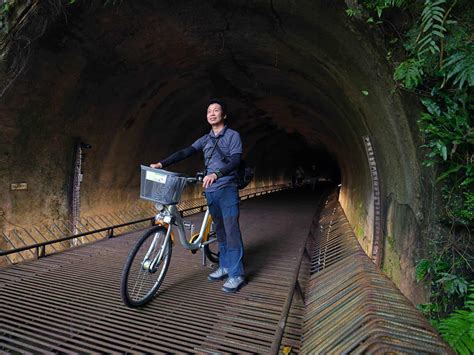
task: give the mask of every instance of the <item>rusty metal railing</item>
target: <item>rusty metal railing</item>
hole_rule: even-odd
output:
[[[383,274],[365,253],[357,240],[337,199],[336,195],[332,195],[326,202],[326,206],[320,216],[319,229],[314,242],[311,265],[311,274],[306,293],[306,309],[303,328],[302,353],[452,353],[449,347],[439,336],[424,317],[397,288],[390,279]]]
[[[133,210],[123,211],[114,214],[102,215],[81,218],[78,223],[78,233],[74,234],[69,226],[63,222],[59,222],[30,229],[14,229],[7,235],[4,231],[0,235],[12,248],[5,250],[0,250],[0,257],[7,258],[8,264],[13,264],[31,259],[38,259],[47,255],[76,246],[78,244],[84,244],[145,228],[150,225],[154,217],[148,217],[155,212],[150,203],[150,209],[142,206],[137,206]],[[292,185],[284,184],[243,189],[239,193],[241,200],[250,198],[288,189]],[[183,216],[187,216],[204,211],[207,205],[205,197],[180,202],[177,207]]]
[[[312,250],[314,231],[317,225],[319,213],[319,208],[315,213],[315,214],[307,236],[301,244],[296,254],[297,259],[296,266],[291,276],[287,295],[283,306],[278,325],[269,353],[275,355],[285,352],[285,346],[282,347],[282,342],[287,324],[287,320],[295,297],[295,292],[299,292],[299,295],[304,302],[304,291],[300,284],[299,277],[305,255],[309,257],[308,250]],[[316,205],[319,206],[322,197],[319,197]]]

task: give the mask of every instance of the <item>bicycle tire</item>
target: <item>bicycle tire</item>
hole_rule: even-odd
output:
[[[205,254],[209,261],[213,262],[214,263],[219,263],[219,258],[218,243],[217,241],[210,244],[208,244],[204,246],[204,250]],[[216,236],[214,231],[211,231],[207,239],[208,240],[211,238],[215,238]]]
[[[146,232],[133,247],[128,256],[122,272],[121,281],[121,296],[125,305],[134,308],[142,306],[149,302],[156,294],[164,279],[169,266],[172,253],[172,244],[170,239],[166,246],[161,260],[157,262],[158,266],[152,270],[146,269],[150,265],[144,260],[140,261],[140,258],[144,258],[150,250],[147,261],[152,260],[163,244],[167,230],[164,226],[155,226]],[[145,279],[148,280],[142,293],[142,289],[144,285]],[[155,245],[150,249],[155,239]],[[137,285],[139,288],[137,292]]]

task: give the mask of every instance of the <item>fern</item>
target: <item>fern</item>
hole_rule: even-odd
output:
[[[444,38],[444,32],[446,32],[446,28],[444,26],[444,21],[445,9],[440,5],[444,4],[447,0],[426,0],[424,6],[421,17],[420,33],[416,42],[417,46],[417,52],[419,57],[428,51],[434,54],[439,53],[440,49],[437,42],[442,38]]]
[[[407,89],[411,90],[417,87],[422,82],[423,70],[423,60],[411,59],[401,63],[395,70],[394,75],[394,79],[401,82],[403,86]]]
[[[439,322],[438,328],[442,336],[458,354],[470,354],[474,353],[474,282],[470,284],[469,291],[465,304],[465,310],[457,310],[448,317]]]
[[[474,312],[474,283],[471,283],[469,287],[469,292],[465,305],[471,312]]]
[[[466,82],[470,86],[474,86],[474,44],[470,44],[472,45],[467,46],[465,50],[457,52],[448,57],[445,62],[445,70],[447,74],[447,80],[454,78],[453,85],[457,85],[460,90]]]
[[[376,11],[379,18],[381,17],[384,10],[390,8],[396,7],[400,8],[405,6],[408,2],[408,0],[377,0],[370,3],[369,7],[370,7]]]

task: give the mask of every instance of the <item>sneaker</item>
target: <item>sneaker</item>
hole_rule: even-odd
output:
[[[208,280],[211,281],[217,281],[225,279],[228,275],[228,271],[227,268],[223,268],[219,267],[219,268],[210,274],[208,276]]]
[[[232,277],[227,280],[224,284],[222,289],[224,292],[231,293],[237,292],[246,282],[245,283],[245,278],[241,276],[237,276],[239,277]]]

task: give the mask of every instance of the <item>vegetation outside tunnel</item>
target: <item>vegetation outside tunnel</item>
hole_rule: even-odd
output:
[[[386,58],[394,65],[394,91],[406,91],[418,98],[423,106],[418,123],[421,138],[424,143],[421,147],[426,153],[423,165],[431,169],[436,176],[435,183],[440,190],[445,209],[439,219],[440,231],[433,229],[432,238],[429,244],[428,258],[419,261],[417,268],[417,280],[426,282],[431,289],[430,303],[420,305],[420,309],[429,317],[445,338],[458,353],[472,353],[474,349],[474,315],[472,305],[472,286],[467,288],[472,276],[474,263],[473,242],[470,234],[474,221],[474,156],[473,152],[474,134],[471,123],[474,111],[474,2],[467,0],[427,0],[423,1],[397,0],[362,0],[346,10],[349,16],[364,21],[374,31],[382,30],[387,48]],[[456,310],[464,305],[464,310]]]

